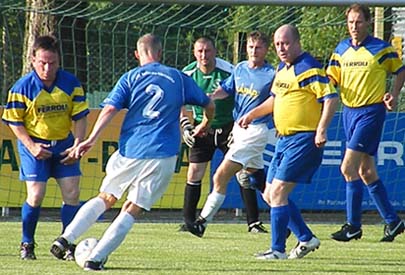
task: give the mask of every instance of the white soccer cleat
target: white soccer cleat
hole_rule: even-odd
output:
[[[309,241],[305,242],[298,242],[297,244],[290,252],[288,259],[295,259],[302,258],[308,254],[309,252],[314,251],[314,250],[319,248],[320,244],[320,240],[313,236]]]
[[[287,259],[287,255],[288,254],[284,253],[274,250],[273,252],[271,249],[264,252],[260,253],[259,253],[255,255],[256,259],[263,260],[280,260]]]

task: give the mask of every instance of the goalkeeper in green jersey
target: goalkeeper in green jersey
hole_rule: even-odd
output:
[[[232,137],[231,133],[233,125],[233,117],[232,113],[234,106],[234,97],[230,97],[223,99],[215,100],[216,110],[215,117],[210,123],[209,130],[205,132],[203,136],[193,136],[193,132],[197,131],[201,127],[207,127],[207,120],[205,119],[203,109],[197,106],[190,106],[192,112],[184,110],[181,120],[183,131],[183,141],[190,147],[189,158],[189,166],[187,176],[187,182],[185,187],[183,213],[185,223],[193,223],[196,218],[196,210],[201,194],[201,184],[209,162],[212,158],[216,149],[220,149],[224,155],[227,152],[229,143]],[[207,94],[211,94],[218,86],[220,82],[231,74],[233,67],[229,62],[216,57],[216,49],[213,40],[207,37],[202,37],[197,39],[194,45],[194,55],[196,60],[185,67],[182,71],[194,79],[199,87]],[[248,232],[259,233],[266,233],[267,231],[263,226],[259,218],[259,212],[257,202],[256,191],[247,187],[240,187],[241,195],[246,207]],[[187,227],[184,223],[180,228],[180,231],[187,231]]]

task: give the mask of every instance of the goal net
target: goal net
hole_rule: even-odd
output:
[[[210,4],[210,0],[203,4],[179,4],[137,3],[133,1],[53,1],[40,9],[28,9],[22,0],[2,0],[0,4],[0,22],[2,28],[0,80],[2,85],[1,100],[4,105],[8,89],[21,75],[23,59],[22,55],[25,32],[25,14],[29,12],[45,14],[54,17],[56,24],[56,34],[61,41],[61,66],[77,75],[85,88],[90,105],[93,109],[90,118],[90,126],[95,122],[99,104],[123,73],[138,65],[134,57],[135,42],[143,33],[152,32],[161,36],[163,43],[163,63],[180,69],[194,60],[192,49],[193,43],[198,36],[207,35],[215,40],[219,57],[236,63],[246,58],[245,49],[247,32],[257,29],[272,35],[277,27],[286,23],[295,24],[299,29],[304,50],[308,51],[325,65],[339,40],[347,36],[343,6],[311,6],[311,1],[306,5],[283,6],[269,5],[228,5]],[[343,210],[345,206],[344,182],[339,169],[345,146],[341,120],[339,112],[335,117],[331,127],[322,165],[311,185],[299,185],[292,195],[300,207],[309,211],[328,211]],[[402,186],[405,170],[403,161],[405,118],[402,111],[405,105],[402,100],[398,110],[388,114],[377,162],[380,175],[386,185],[394,206],[400,210],[405,210],[405,192]],[[0,125],[0,207],[20,207],[26,196],[25,184],[18,180],[19,161],[15,139],[6,126]],[[82,159],[81,199],[84,201],[97,194],[108,158],[117,147],[118,134],[123,115],[119,114],[104,132],[98,144],[89,155]],[[398,6],[386,6],[381,8],[373,8],[374,25],[372,31],[381,38],[394,44],[402,56],[403,38],[405,31],[405,8]],[[161,200],[156,203],[154,209],[177,210],[182,208],[188,161],[186,146],[182,146],[175,174],[169,188]],[[235,180],[229,184],[224,210],[244,208]],[[52,179],[48,184],[44,207],[60,207],[61,197],[55,183]],[[201,208],[210,189],[210,174],[208,170],[203,182],[203,195],[199,204]],[[267,164],[271,160],[275,139],[270,139],[264,157]],[[266,59],[276,67],[277,61],[273,46]],[[218,152],[211,164],[213,171],[222,158]],[[363,203],[365,209],[374,209],[371,201],[366,196]],[[268,208],[258,194],[260,209]]]

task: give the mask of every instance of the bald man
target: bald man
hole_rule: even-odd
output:
[[[299,32],[295,26],[289,25],[283,25],[275,31],[274,40],[275,49],[280,60],[271,90],[271,96],[261,105],[251,111],[238,121],[241,127],[250,127],[251,120],[266,114],[273,113],[275,126],[280,136],[276,144],[274,156],[268,170],[266,181],[266,186],[263,196],[266,201],[271,207],[270,213],[271,225],[271,246],[269,250],[257,254],[255,258],[265,260],[294,259],[303,257],[320,246],[320,241],[314,235],[303,219],[299,210],[289,196],[297,184],[307,184],[311,182],[312,177],[321,164],[323,153],[323,148],[327,139],[327,128],[336,110],[338,102],[338,96],[335,89],[329,80],[321,64],[307,52],[302,52]],[[286,250],[286,243],[287,227],[298,237],[298,242],[287,257]]]

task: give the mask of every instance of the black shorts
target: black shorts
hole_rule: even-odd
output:
[[[226,125],[221,128],[215,129],[210,129],[207,135],[203,137],[195,137],[195,143],[193,147],[189,149],[189,163],[201,163],[211,161],[213,156],[216,149],[220,149],[224,155],[228,150],[228,145],[227,147],[229,133],[232,132],[233,122]]]

